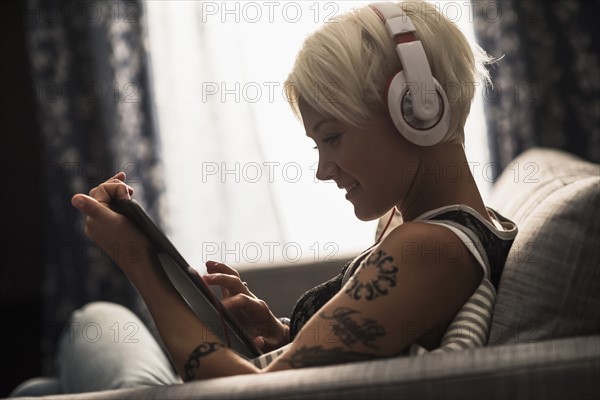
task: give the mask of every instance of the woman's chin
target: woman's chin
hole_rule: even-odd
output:
[[[354,212],[356,217],[360,220],[364,222],[367,222],[371,221],[376,220],[385,215],[387,213],[385,212],[381,212],[370,209],[371,210],[361,209],[359,206],[358,208],[355,204],[354,208]]]

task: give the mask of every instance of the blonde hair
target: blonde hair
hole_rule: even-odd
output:
[[[381,20],[373,10],[366,5],[338,17],[337,21],[328,23],[306,39],[285,84],[285,91],[295,115],[301,120],[298,102],[300,98],[320,113],[353,126],[363,126],[368,120],[387,114],[385,94],[388,82],[402,67],[392,39]],[[433,75],[445,90],[450,102],[450,126],[443,142],[464,143],[464,125],[469,112],[477,83],[490,83],[489,76],[484,64],[492,61],[477,45],[471,46],[458,27],[438,12],[434,6],[422,0],[397,3],[410,18],[416,29],[417,38],[422,42]]]

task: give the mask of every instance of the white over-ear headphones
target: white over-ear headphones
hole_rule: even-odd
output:
[[[402,70],[395,75],[388,86],[387,97],[389,114],[396,127],[405,138],[415,144],[422,146],[429,146],[439,143],[445,136],[449,128],[450,108],[447,97],[442,87],[432,75],[428,61],[421,42],[416,37],[416,30],[411,20],[398,5],[391,2],[385,3],[375,3],[368,5],[382,20],[391,36],[397,44],[396,49],[402,65]]]

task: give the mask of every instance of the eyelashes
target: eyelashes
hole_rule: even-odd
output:
[[[342,135],[338,133],[333,133],[335,134],[332,134],[323,139],[322,142],[329,146],[333,145],[339,138]],[[317,150],[318,149],[316,145],[314,148],[313,146],[313,150]]]
[[[322,141],[325,143],[329,145],[331,145],[337,141],[340,135],[341,134],[334,134],[332,135],[327,137]]]

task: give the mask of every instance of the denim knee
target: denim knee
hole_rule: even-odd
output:
[[[139,386],[178,383],[178,378],[172,369],[166,355],[143,323],[132,311],[118,304],[106,302],[92,302],[73,313],[64,333],[59,350],[59,373],[63,389],[68,393]]]
[[[125,307],[116,303],[101,301],[95,301],[87,304],[77,310],[75,310],[71,316],[71,322],[78,323],[84,325],[91,323],[96,323],[100,320],[108,318],[115,320],[129,320],[132,322],[138,322],[139,319],[132,311]]]

